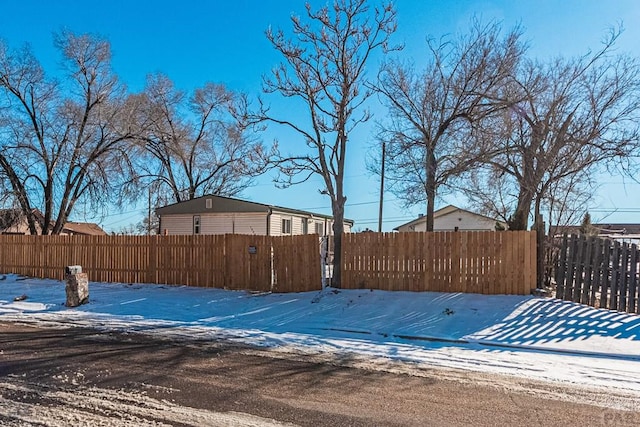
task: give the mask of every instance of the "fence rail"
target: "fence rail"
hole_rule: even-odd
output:
[[[556,296],[561,299],[577,302],[593,306],[631,313],[640,313],[640,265],[640,251],[636,245],[581,235],[563,235],[555,276],[556,284]]]
[[[63,279],[64,266],[79,264],[93,281],[135,283],[180,284],[193,286],[283,292],[301,292],[321,289],[320,241],[317,235],[287,236],[279,237],[244,235],[152,236],[37,236],[1,235],[0,240],[0,271],[46,278]],[[365,288],[389,290],[459,292],[469,292],[489,294],[528,294],[536,285],[536,244],[534,232],[438,232],[434,233],[361,233],[345,234],[343,238],[343,288]]]
[[[391,233],[369,233],[347,234],[343,237],[343,269],[342,276],[344,288],[368,288],[385,290],[459,292],[491,294],[529,294],[536,286],[536,239],[535,232],[522,231],[500,232],[479,232]]]

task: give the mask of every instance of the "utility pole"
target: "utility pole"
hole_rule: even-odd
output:
[[[151,202],[151,185],[149,185],[148,190],[148,227],[147,234],[151,236],[152,225],[152,221]]]
[[[384,184],[385,169],[386,145],[385,141],[382,141],[382,153],[381,176],[380,192],[379,207],[379,215],[378,228],[378,232],[382,232],[382,228],[383,206]]]

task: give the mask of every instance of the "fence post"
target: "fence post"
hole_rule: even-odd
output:
[[[321,267],[321,271],[322,289],[324,290],[327,285],[327,275],[326,269],[328,250],[328,236],[321,236],[320,247]]]
[[[536,287],[540,289],[544,288],[544,272],[545,264],[544,260],[545,250],[546,226],[541,214],[538,214],[534,225],[534,228],[536,232]]]

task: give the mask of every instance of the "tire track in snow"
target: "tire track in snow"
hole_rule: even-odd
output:
[[[294,426],[245,413],[231,412],[222,413],[177,405],[168,401],[151,398],[143,392],[77,386],[69,389],[27,382],[19,378],[7,378],[0,382],[0,423],[4,426],[19,426],[23,427],[40,426],[60,427],[72,425],[87,425],[105,427],[164,426],[182,425],[191,426],[209,425],[258,427],[265,426]]]

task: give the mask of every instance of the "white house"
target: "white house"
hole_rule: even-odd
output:
[[[434,231],[495,231],[497,226],[503,229],[507,229],[507,224],[504,222],[450,205],[449,205],[434,212]],[[422,215],[417,218],[407,223],[394,228],[394,231],[407,232],[413,232],[426,231],[426,216]]]
[[[181,235],[198,234],[248,234],[278,236],[284,235],[315,234],[322,236],[333,234],[333,220],[332,216],[242,200],[233,198],[212,195],[208,195],[199,198],[169,205],[156,209],[156,213],[159,218],[160,224],[159,229],[161,234]],[[344,220],[344,232],[350,232],[353,225],[353,220]]]

